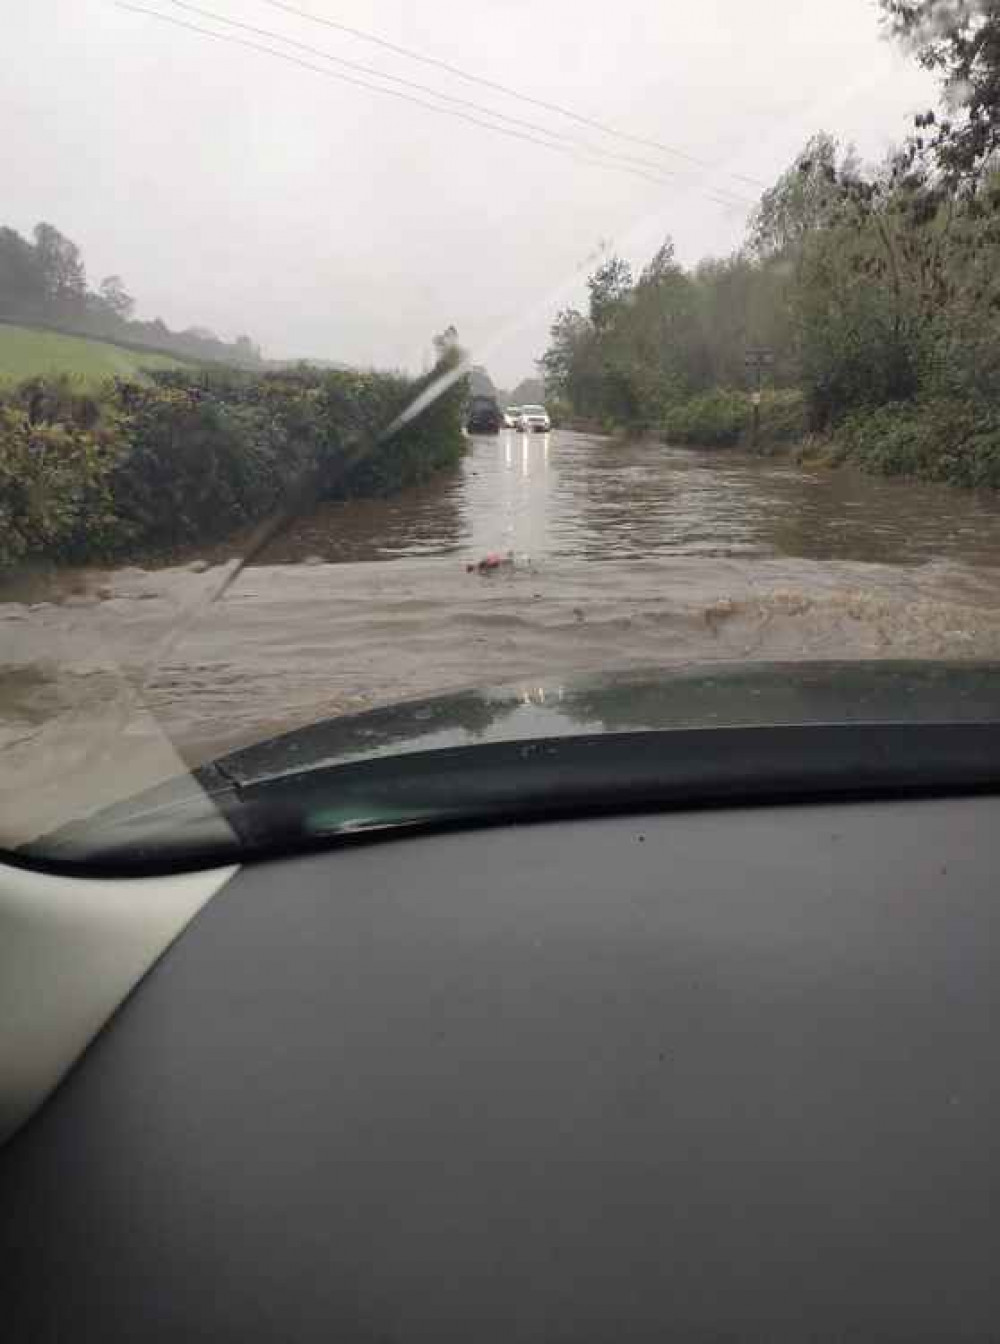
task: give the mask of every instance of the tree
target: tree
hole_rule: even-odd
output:
[[[857,156],[851,148],[841,157],[838,141],[821,131],[809,140],[794,162],[773,187],[764,192],[750,222],[749,237],[751,250],[760,258],[782,255],[794,249],[814,230],[832,222],[843,199],[843,181],[854,181],[858,173]]]
[[[12,315],[22,315],[45,303],[45,286],[35,247],[14,230],[3,226],[0,230],[0,311]]]
[[[541,404],[546,400],[546,387],[542,378],[528,378],[520,381],[510,394],[509,399],[510,403],[517,406]]]
[[[807,241],[795,288],[794,302],[800,347],[801,377],[815,426],[823,427],[840,419],[853,409],[912,398],[917,391],[923,329],[908,290],[887,283],[887,263],[881,237],[884,221],[820,231]]]
[[[879,0],[887,29],[916,53],[921,66],[940,75],[946,111],[941,119],[931,112],[921,114],[916,118],[917,148],[929,150],[937,168],[954,187],[975,184],[1000,152],[1000,3],[996,0]]]
[[[131,295],[126,291],[121,277],[116,274],[105,277],[100,283],[99,292],[101,301],[107,310],[113,315],[123,321],[128,321],[134,312],[135,302]]]
[[[640,274],[640,286],[656,286],[675,277],[683,271],[676,259],[675,248],[672,239],[667,238]]]
[[[51,224],[40,222],[34,229],[35,250],[46,296],[60,307],[65,308],[83,307],[86,295],[86,281],[85,268],[79,248]]]
[[[433,343],[436,359],[440,361],[453,355],[454,352],[459,350],[459,334],[454,324],[450,324],[444,331],[434,336]]]
[[[243,363],[252,364],[260,363],[261,357],[260,347],[253,341],[249,335],[243,334],[236,337],[235,346],[238,360]]]
[[[588,280],[590,321],[597,332],[602,333],[608,329],[632,287],[633,281],[630,265],[623,259],[614,255],[600,266]]]
[[[765,263],[758,261],[755,265],[747,255],[739,253],[731,257],[704,261],[697,266],[693,277],[699,329],[698,341],[704,368],[696,372],[696,384],[707,386],[739,387],[745,380],[745,356],[749,345],[764,345],[775,348],[782,344],[769,324],[763,318],[773,267],[767,267],[768,279],[764,279]]]
[[[667,238],[642,272],[626,309],[619,318],[616,358],[620,369],[627,372],[639,403],[644,409],[643,418],[659,418],[667,402],[704,381],[706,370],[697,310],[696,283],[677,262],[673,242]]]
[[[593,414],[598,410],[594,379],[596,347],[595,334],[591,323],[577,309],[563,309],[557,316],[550,330],[550,344],[538,362],[543,375],[547,395],[555,394],[567,403],[572,410],[581,415]]]
[[[497,390],[488,372],[483,366],[475,365],[469,371],[469,392],[471,396],[482,396],[497,397]]]

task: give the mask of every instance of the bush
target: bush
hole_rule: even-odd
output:
[[[263,515],[277,504],[283,491],[280,464],[283,427],[245,404],[231,404],[195,390],[170,387],[136,391],[130,396],[125,431],[127,446],[113,472],[112,491],[123,542],[152,547],[172,546],[204,538],[219,537]]]
[[[781,446],[802,442],[808,431],[808,410],[805,396],[801,391],[794,389],[775,389],[764,392],[761,406],[760,429],[760,443],[764,448],[770,445]]]
[[[454,358],[423,379],[414,381],[398,375],[301,369],[258,375],[227,369],[162,372],[143,385],[117,381],[103,385],[98,396],[85,395],[68,380],[35,379],[0,394],[0,566],[42,555],[54,560],[100,558],[216,539],[264,516],[289,499],[390,494],[457,463],[464,449],[460,418],[465,392],[463,378],[431,389],[435,380],[453,370]],[[427,392],[428,403],[409,416],[402,414]]]
[[[117,452],[113,427],[65,422],[47,423],[34,420],[30,408],[15,402],[0,405],[0,567],[40,554],[58,560],[72,559],[83,551],[85,535],[90,537],[96,547],[106,546],[114,533],[115,523],[111,487]]]
[[[567,402],[558,396],[546,397],[545,403],[553,428],[560,428],[573,419],[572,411]]]
[[[888,475],[911,475],[925,480],[946,482],[969,487],[1000,487],[1000,411],[980,404],[940,400],[923,403],[896,403],[865,412],[856,412],[844,421],[834,441],[846,456],[867,471]]]
[[[749,403],[746,394],[724,389],[720,389],[698,395],[672,406],[665,416],[663,427],[667,442],[705,446],[732,446],[739,442],[749,423]]]
[[[668,412],[662,429],[667,442],[708,447],[732,446],[750,441],[752,405],[746,392],[718,389],[674,404]],[[758,446],[763,448],[797,442],[806,435],[807,411],[804,395],[797,390],[779,389],[763,392]]]

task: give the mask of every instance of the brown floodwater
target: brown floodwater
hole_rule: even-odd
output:
[[[711,453],[556,432],[548,436],[477,439],[456,474],[390,500],[326,504],[297,520],[270,543],[219,597],[241,540],[159,566],[23,574],[7,581],[0,599],[0,839],[18,839],[224,750],[310,721],[436,691],[513,682],[530,688],[581,673],[704,661],[805,658],[1000,658],[1000,497],[720,452]],[[466,565],[496,551],[515,553],[516,565],[490,575],[468,574]]]
[[[513,549],[536,558],[582,561],[642,561],[680,556],[836,560],[909,565],[948,557],[969,564],[1000,565],[1000,500],[993,492],[974,493],[862,475],[853,471],[806,468],[735,452],[678,449],[651,442],[624,443],[563,432],[530,438],[513,432],[474,441],[474,451],[455,478],[388,500],[325,505],[293,528],[261,558],[272,563],[295,563],[311,557],[332,563],[367,562]]]

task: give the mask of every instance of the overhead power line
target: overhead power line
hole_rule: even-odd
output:
[[[417,82],[365,64],[350,60],[308,43],[304,43],[279,32],[250,24],[206,9],[187,0],[165,0],[174,6],[221,24],[263,37],[325,60],[344,68],[415,91],[493,119],[564,143],[588,155],[615,160],[660,176],[682,177],[682,170],[668,168],[661,163],[593,145],[546,125],[512,116],[485,105],[447,93],[435,87]],[[754,205],[753,201],[738,195],[727,187],[716,187],[717,193],[725,195],[732,204]]]
[[[376,78],[497,120],[567,144],[586,153],[615,160],[662,175],[679,176],[678,170],[671,170],[656,162],[590,145],[562,132],[538,123],[511,116],[484,105],[446,93],[435,88],[364,64],[346,59],[308,43],[304,43],[274,30],[259,27],[204,8],[187,0],[166,0],[176,7],[225,26],[242,30],[320,58],[344,68]]]
[[[260,0],[265,4],[299,18],[352,36],[414,61],[436,68],[451,75],[556,114],[609,136],[638,145],[655,149],[707,170],[714,171],[714,166],[707,160],[675,146],[650,138],[623,131],[606,123],[566,107],[523,92],[503,83],[473,73],[451,63],[414,50],[352,25],[304,10],[284,0]],[[767,187],[769,183],[738,173],[726,172],[726,176],[755,187]]]
[[[154,9],[121,0],[116,0],[116,7],[154,19],[208,38],[250,49],[331,79],[398,99],[438,114],[459,119],[486,130],[527,142],[570,157],[588,165],[625,173],[661,185],[673,185],[668,178],[635,167],[587,147],[585,152],[580,152],[571,145],[553,141],[483,119],[466,112],[426,101],[411,94],[343,74],[249,39],[197,25]],[[700,192],[706,199],[725,206],[749,203],[709,192]]]

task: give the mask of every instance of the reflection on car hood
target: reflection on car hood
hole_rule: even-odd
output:
[[[227,755],[212,766],[239,784],[257,783],[269,777],[355,760],[484,744],[598,734],[692,728],[805,724],[932,722],[1000,720],[1000,665],[976,664],[816,662],[783,664],[712,665],[536,683],[468,691],[401,703],[356,715],[324,721]]]

